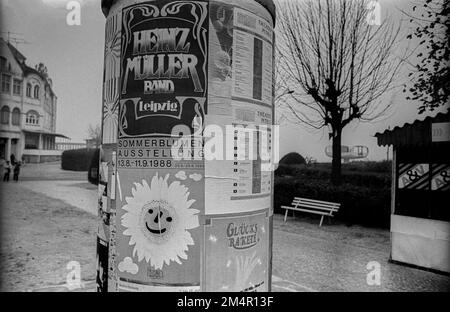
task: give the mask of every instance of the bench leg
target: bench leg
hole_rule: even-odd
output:
[[[287,220],[287,215],[289,210],[287,208],[286,211],[284,219],[284,222],[288,221]]]
[[[323,221],[324,215],[322,215],[320,222],[319,227],[321,227]]]

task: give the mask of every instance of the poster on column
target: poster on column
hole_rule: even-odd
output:
[[[98,190],[98,212],[97,249],[97,290],[100,292],[106,292],[110,290],[110,285],[109,273],[111,268],[109,264],[109,260],[115,256],[109,252],[110,246],[111,220],[113,220],[115,215],[115,204],[114,197],[111,195],[115,186],[115,177],[114,173],[115,169],[113,165],[113,157],[112,146],[103,145],[99,152],[99,170],[98,175],[99,179]]]
[[[206,259],[215,259],[215,261],[205,261],[205,290],[210,291],[255,292],[268,291],[268,283],[267,279],[268,275],[268,255],[267,251],[269,242],[269,227],[268,218],[265,213],[246,216],[217,218],[210,219],[210,224],[206,226],[205,235],[205,255]]]
[[[206,164],[205,172],[206,204],[205,210],[207,215],[253,212],[271,207],[272,173],[271,159],[273,140],[272,126],[273,122],[273,37],[272,18],[265,8],[253,1],[233,1],[224,2],[220,1],[210,1],[210,32],[209,36],[210,58],[208,65],[209,75],[208,114],[206,118],[206,130],[211,125],[220,127],[224,139],[219,149],[224,151],[221,159],[213,156]],[[212,136],[205,135],[205,155],[214,154],[218,149],[213,143],[218,143],[216,139],[217,135]],[[226,131],[232,127],[232,132]]]
[[[102,131],[102,144],[113,144],[117,143],[117,133],[119,104],[120,70],[121,36],[121,16],[120,12],[111,13],[107,19],[105,27],[104,67],[103,86],[103,92]]]
[[[152,1],[125,7],[122,14],[122,67],[117,158],[117,175],[118,185],[116,195],[118,206],[116,222],[118,291],[200,291],[200,252],[203,229],[199,221],[204,211],[204,168],[202,135],[206,104],[208,3],[204,1],[184,1],[180,2]]]
[[[105,29],[104,62],[102,97],[102,145],[100,151],[99,178],[99,224],[97,248],[99,262],[97,271],[98,291],[116,291],[117,278],[114,264],[116,255],[115,250],[115,222],[116,210],[115,208],[116,164],[115,154],[117,139],[117,133],[119,102],[120,60],[121,42],[120,44],[121,18],[121,12],[112,12],[107,18]]]

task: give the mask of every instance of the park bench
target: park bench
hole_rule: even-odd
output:
[[[325,216],[330,217],[334,217],[333,213],[337,212],[340,208],[340,204],[338,203],[323,201],[308,199],[306,198],[294,197],[291,206],[281,206],[281,208],[286,210],[285,216],[284,218],[284,222],[288,221],[287,220],[288,211],[292,210],[294,215],[294,211],[299,211],[304,212],[321,215],[320,223],[319,226],[321,226]]]

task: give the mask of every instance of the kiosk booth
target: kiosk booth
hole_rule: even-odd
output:
[[[450,272],[450,211],[449,207],[450,197],[450,111],[407,124],[376,134],[379,146],[393,146],[391,217],[391,260],[443,272]]]

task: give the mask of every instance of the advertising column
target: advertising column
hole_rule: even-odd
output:
[[[102,0],[102,7],[107,17],[106,28],[103,115],[103,143],[100,163],[99,215],[104,216],[100,223],[98,243],[98,291],[270,291],[272,188],[271,158],[273,110],[273,17],[264,4],[272,1],[148,1]]]

